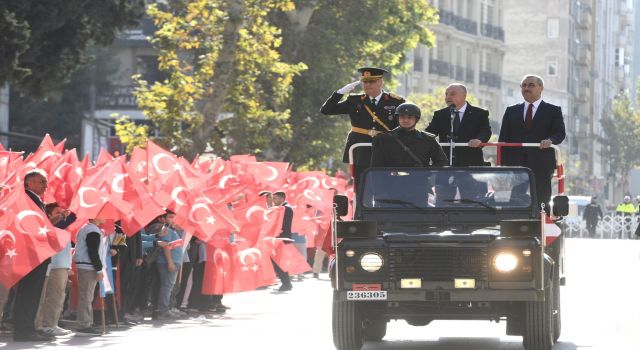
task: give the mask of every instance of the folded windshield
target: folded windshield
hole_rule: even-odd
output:
[[[462,170],[450,169],[444,169],[414,168],[402,170],[394,170],[382,168],[372,168],[366,173],[363,185],[362,205],[366,208],[405,208],[409,209],[438,208],[479,208],[492,209],[525,208],[530,207],[531,202],[529,173],[524,169],[466,169]]]

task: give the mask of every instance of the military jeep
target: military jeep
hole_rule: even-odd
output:
[[[434,320],[472,320],[507,321],[506,334],[522,336],[524,347],[529,350],[549,350],[560,335],[560,285],[564,283],[563,270],[563,236],[559,228],[536,205],[533,175],[529,169],[520,167],[447,167],[443,168],[370,168],[363,173],[355,199],[353,220],[339,221],[347,212],[347,197],[335,196],[334,205],[337,219],[334,224],[335,259],[331,269],[333,289],[333,339],[337,350],[360,350],[365,341],[380,341],[385,336],[388,320],[404,320],[412,326],[425,326]],[[565,196],[555,196],[551,215],[558,217],[566,215],[568,208]]]

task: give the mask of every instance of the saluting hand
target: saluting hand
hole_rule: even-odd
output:
[[[337,92],[344,95],[350,92],[354,89],[361,83],[360,80],[359,80],[348,84],[341,88],[342,89],[337,90]]]

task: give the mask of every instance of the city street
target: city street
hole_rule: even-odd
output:
[[[111,329],[106,336],[91,338],[73,336],[59,339],[55,344],[64,348],[137,349],[178,349],[183,348],[232,349],[279,349],[283,350],[306,349],[333,349],[331,330],[331,289],[325,273],[320,281],[311,278],[295,283],[292,292],[277,294],[270,289],[224,296],[224,303],[232,308],[226,314],[209,319],[203,317],[169,323],[149,322],[127,329]],[[567,266],[567,285],[562,290],[563,320],[563,331],[559,343],[553,348],[560,350],[578,349],[625,350],[640,349],[640,302],[638,297],[640,293],[640,241],[569,239],[566,246]],[[403,321],[389,323],[387,335],[382,343],[366,343],[364,350],[410,350],[427,349],[450,350],[471,349],[475,350],[522,349],[520,337],[505,336],[505,323],[493,323],[482,321],[438,321],[424,327],[411,327]],[[11,339],[5,336],[0,339],[0,349],[25,349],[54,347],[53,343],[5,343]]]

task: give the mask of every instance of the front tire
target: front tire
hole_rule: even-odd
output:
[[[363,347],[364,331],[361,313],[357,302],[349,301],[340,301],[338,292],[334,290],[332,313],[332,325],[334,346],[339,350],[359,350]],[[385,332],[386,330],[386,322],[385,324]]]
[[[544,293],[545,297],[545,301],[534,301],[526,302],[525,309],[525,321],[523,339],[523,344],[526,350],[550,350],[554,344],[553,305],[553,282],[549,281]]]

